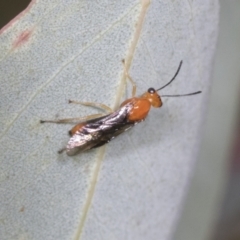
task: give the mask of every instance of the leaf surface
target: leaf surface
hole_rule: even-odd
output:
[[[181,209],[181,203],[186,193],[186,188],[196,158],[200,140],[201,123],[203,119],[216,41],[218,20],[217,1],[152,1],[148,7],[148,1],[89,1],[72,0],[68,1],[56,0],[54,1],[33,1],[28,8],[0,31],[0,43],[0,99],[0,158],[1,232],[5,239],[166,239],[172,234],[173,228]],[[158,88],[166,83],[174,74],[180,61],[183,60],[183,66],[175,82],[161,92],[163,94],[179,94],[202,90],[203,94],[184,98],[163,98],[164,106],[160,109],[153,109],[146,121],[138,125],[106,146],[71,157],[56,152],[68,142],[67,132],[73,126],[68,124],[40,124],[39,119],[49,119],[79,117],[96,113],[96,109],[88,108],[78,105],[68,104],[69,99],[103,103],[115,109],[125,97],[129,97],[131,92],[130,87],[125,91],[125,80],[121,61],[124,57],[130,72],[137,85],[137,93],[141,94],[150,87]]]

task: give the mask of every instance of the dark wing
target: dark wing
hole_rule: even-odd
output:
[[[103,133],[98,139],[97,144],[92,147],[92,148],[96,148],[101,146],[109,142],[117,136],[131,128],[136,123],[124,123],[126,124],[118,125],[114,125],[108,129],[104,131],[101,132]]]
[[[120,134],[134,126],[138,122],[128,122],[128,113],[133,105],[127,104],[122,107],[117,111],[106,116],[91,120],[87,121],[85,125],[71,137],[69,141],[66,149],[68,155],[75,155],[76,153],[84,151],[93,148],[99,147],[107,143]]]

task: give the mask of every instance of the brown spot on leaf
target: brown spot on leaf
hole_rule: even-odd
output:
[[[25,208],[23,205],[20,210],[20,212],[24,212]]]
[[[32,34],[32,30],[26,30],[22,32],[17,38],[13,45],[13,48],[15,48],[19,47],[29,41],[30,38]]]

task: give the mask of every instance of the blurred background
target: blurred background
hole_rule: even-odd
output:
[[[220,0],[220,9],[219,37],[213,71],[212,75],[213,79],[211,93],[208,100],[209,107],[206,116],[206,125],[198,162],[190,186],[190,190],[185,202],[184,208],[175,233],[172,239],[183,240],[240,240],[240,0]],[[0,3],[0,29],[28,6],[30,0],[2,0]],[[205,176],[206,172],[210,173],[211,178],[206,181]]]
[[[234,0],[227,1],[219,0],[220,10],[219,35],[212,75],[213,79],[211,91],[208,101],[208,111],[206,115],[206,119],[205,130],[199,157],[188,195],[185,202],[185,206],[173,239],[216,240],[240,240],[240,107],[240,13],[240,1]]]
[[[240,50],[240,13],[239,15],[240,7],[240,1],[229,1],[231,2],[221,1],[222,9],[221,8],[219,47],[218,48],[219,61],[222,61],[223,66],[221,71],[219,70],[220,66],[216,65],[215,69],[216,73],[215,76],[218,77],[217,73],[221,74],[226,68],[226,74],[222,75],[226,77],[224,80],[226,85],[232,85],[237,87],[231,93],[231,89],[226,99],[230,98],[229,104],[232,109],[229,118],[229,132],[230,130],[229,144],[226,142],[228,149],[226,158],[228,174],[227,182],[224,196],[219,213],[219,216],[213,236],[213,240],[221,240],[225,239],[230,240],[240,240],[240,107]],[[228,107],[227,103],[225,107]]]
[[[1,0],[0,3],[0,12],[1,10],[0,19],[0,29],[3,27],[28,6],[30,2],[30,0]]]

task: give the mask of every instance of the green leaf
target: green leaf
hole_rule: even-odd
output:
[[[165,239],[172,234],[173,227],[181,210],[181,203],[186,193],[186,188],[199,148],[201,125],[203,118],[217,33],[217,10],[209,1],[191,3],[171,1],[152,1],[148,8],[148,1],[84,1],[76,0],[66,1],[36,1],[0,31],[0,99],[0,155],[1,235],[5,239]],[[147,119],[130,131],[123,134],[106,146],[71,157],[56,152],[68,142],[68,131],[73,126],[68,124],[40,124],[40,119],[49,119],[79,117],[99,112],[95,109],[67,103],[69,99],[84,101],[100,102],[115,108],[131,93],[130,86],[125,92],[125,81],[121,59],[126,60],[132,78],[136,81],[138,94],[142,94],[150,87],[160,88],[175,74],[179,61],[183,59],[183,66],[175,82],[160,92],[166,94],[179,94],[202,90],[203,94],[181,98],[165,98],[162,109],[152,109]]]

